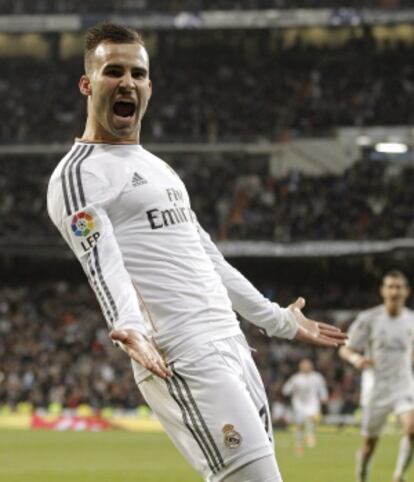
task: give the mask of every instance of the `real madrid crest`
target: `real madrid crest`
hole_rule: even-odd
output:
[[[223,426],[222,431],[224,435],[224,443],[226,447],[233,449],[237,448],[241,445],[242,439],[242,437],[240,433],[235,430],[234,431],[234,426],[230,424],[227,424]]]

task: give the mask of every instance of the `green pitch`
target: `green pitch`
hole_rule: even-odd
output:
[[[0,481],[9,482],[193,482],[202,480],[184,461],[165,435],[152,433],[148,434],[121,432],[85,433],[30,432],[0,431]],[[298,458],[292,454],[292,435],[285,433],[277,433],[277,455],[285,482],[353,482],[355,451],[360,439],[356,433],[319,433],[317,448],[306,451],[303,457]],[[375,482],[390,482],[398,445],[399,435],[385,435],[375,458],[371,480]]]

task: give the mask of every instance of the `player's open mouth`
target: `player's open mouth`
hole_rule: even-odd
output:
[[[117,116],[126,118],[131,117],[135,114],[136,107],[134,103],[133,102],[125,101],[118,101],[114,103],[113,107],[113,111]]]

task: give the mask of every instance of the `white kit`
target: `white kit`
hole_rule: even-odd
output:
[[[348,346],[373,359],[374,367],[362,371],[361,404],[364,409],[362,427],[363,434],[370,436],[378,436],[388,414],[392,411],[398,415],[404,412],[414,409],[414,379],[412,369],[412,363],[414,336],[414,312],[405,307],[399,317],[392,317],[386,312],[385,307],[381,305],[362,312],[351,326],[349,333]]]
[[[286,382],[283,388],[283,394],[292,397],[292,405],[295,417],[297,423],[302,423],[307,417],[314,417],[321,413],[321,401],[327,400],[328,395],[325,381],[321,374],[313,371],[308,373],[296,373]]]
[[[175,376],[167,382],[153,376],[133,361],[134,376],[148,402],[160,418],[166,430],[189,461],[210,480],[219,480],[234,466],[267,455],[272,448],[269,439],[271,427],[264,429],[268,408],[262,383],[248,351],[239,345],[244,338],[233,310],[271,335],[292,339],[298,330],[295,319],[290,311],[266,299],[236,270],[226,262],[208,235],[200,226],[192,210],[186,187],[172,168],[137,144],[107,144],[76,141],[70,152],[60,162],[50,180],[48,194],[48,212],[54,223],[81,263],[111,329],[133,329],[153,337],[166,362],[175,369]],[[236,337],[239,341],[233,362],[240,365],[238,369],[226,367],[231,357],[228,347]],[[185,361],[214,348],[215,358],[209,355],[189,369]],[[160,407],[156,397],[161,391],[169,400]],[[226,396],[219,394],[220,387],[229,392]],[[242,416],[238,406],[246,410]],[[217,362],[224,368],[219,372]],[[228,372],[236,369],[231,378]],[[214,364],[209,368],[210,358]]]

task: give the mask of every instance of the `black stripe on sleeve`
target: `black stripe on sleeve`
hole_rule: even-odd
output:
[[[173,369],[173,372],[176,378],[181,382],[184,389],[194,411],[197,416],[208,439],[221,467],[225,467],[224,461],[216,444],[198,407],[188,385],[184,378]]]
[[[64,198],[65,206],[67,214],[68,215],[70,214],[72,210],[71,209],[68,191],[68,187],[66,184],[66,171],[68,166],[71,162],[72,161],[77,159],[80,154],[81,156],[80,150],[81,152],[82,148],[80,145],[76,146],[72,153],[68,158],[64,165],[63,165],[61,173],[61,181]]]
[[[87,262],[88,268],[87,275],[91,285],[97,297],[103,313],[105,318],[111,329],[113,328],[113,324],[115,320],[113,319],[113,315],[108,305],[104,295],[98,282],[96,278],[96,270],[93,268],[92,263],[91,255],[89,253]]]
[[[86,203],[85,197],[81,176],[81,165],[84,160],[91,154],[94,147],[93,145],[89,146],[84,157],[77,163],[76,170],[76,175],[77,183],[80,199],[80,206],[83,207],[87,204]]]
[[[73,205],[73,212],[77,211],[81,208],[85,207],[86,204],[83,186],[81,176],[81,165],[85,159],[89,157],[94,147],[95,146],[88,146],[84,145],[86,146],[82,146],[82,151],[79,156],[71,162],[68,168],[70,189],[72,197]],[[77,195],[75,185],[75,181],[74,179],[76,173],[77,188],[80,196]]]
[[[86,146],[82,146],[81,150],[79,151],[79,155],[74,158],[68,165],[66,175],[68,178],[73,207],[72,212],[76,212],[79,208],[78,197],[76,193],[75,188],[73,177],[73,168],[75,164],[85,156]]]
[[[88,267],[90,275],[90,281],[101,305],[102,310],[106,320],[112,325],[119,317],[117,306],[105,280],[101,267],[99,256],[98,247],[95,245],[88,258]],[[94,149],[94,145],[83,145],[71,162],[65,163],[64,179],[69,174],[69,183],[74,209],[72,212],[75,212],[82,208],[86,207],[86,201],[81,174],[81,165],[90,155]],[[64,183],[67,192],[67,182]],[[77,197],[76,188],[79,194]],[[75,185],[75,175],[76,177],[76,186]]]
[[[184,424],[191,434],[205,457],[211,472],[216,473],[217,469],[217,464],[212,455],[209,447],[205,445],[205,441],[197,425],[194,420],[194,416],[188,406],[184,398],[176,380],[167,378],[165,380],[170,394],[180,408]],[[191,418],[193,426],[191,424],[189,418],[189,414]],[[174,387],[176,388],[177,392],[175,392]]]
[[[99,254],[97,245],[95,245],[92,251],[94,258],[96,271],[98,275],[99,282],[102,287],[103,291],[107,298],[113,314],[113,318],[115,321],[118,320],[119,316],[118,310],[116,304],[104,278],[101,267],[99,258]]]
[[[61,178],[62,185],[66,209],[68,215],[86,206],[86,200],[81,175],[81,165],[90,155],[94,149],[94,145],[78,145],[65,163],[62,169]],[[113,297],[104,278],[100,263],[98,249],[96,245],[88,256],[87,267],[87,274],[91,285],[95,292],[106,320],[112,326],[119,316],[117,308]],[[71,196],[73,208],[71,207],[70,196]],[[75,185],[75,175],[76,177],[76,186]],[[77,195],[76,188],[79,194]]]

